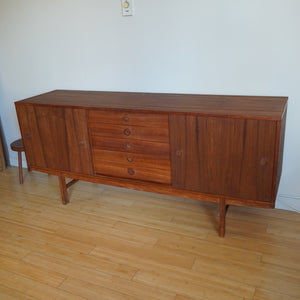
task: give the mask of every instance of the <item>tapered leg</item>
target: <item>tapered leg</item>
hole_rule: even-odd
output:
[[[59,175],[58,176],[59,182],[61,194],[62,199],[62,203],[65,205],[69,202],[68,197],[66,182],[65,181],[65,176],[64,178],[61,174]]]
[[[226,203],[225,199],[220,199],[219,204],[219,235],[220,237],[224,237],[225,233],[225,225],[226,207]]]
[[[25,157],[27,164],[27,168],[30,173],[31,169],[29,166],[26,154],[25,152]]]
[[[19,180],[20,184],[23,184],[23,180],[22,165],[22,153],[20,152],[18,152],[18,157],[19,173]]]

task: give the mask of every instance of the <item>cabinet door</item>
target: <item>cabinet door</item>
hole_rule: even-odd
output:
[[[35,111],[39,134],[40,139],[43,147],[44,155],[47,167],[51,169],[62,170],[69,170],[69,160],[68,151],[67,136],[64,112],[63,108],[52,107],[36,106],[34,109]]]
[[[44,168],[59,170],[69,171],[88,174],[92,174],[92,168],[90,148],[89,144],[85,109],[77,109],[42,106],[18,105],[17,109],[20,126],[29,165]]]
[[[34,106],[17,105],[16,107],[18,118],[20,128],[25,149],[27,161],[30,166],[37,166],[43,168],[47,168],[46,157],[45,159],[44,151],[38,127],[38,124],[35,112]]]
[[[201,117],[177,115],[170,115],[171,166],[172,170],[172,183],[174,187],[202,192],[222,195],[257,201],[272,201],[274,153],[276,138],[276,121],[206,117]]]
[[[87,123],[87,113],[85,109],[79,109],[65,108],[65,114],[66,126],[67,138],[69,161],[69,170],[73,172],[93,175],[92,159],[89,138]]]

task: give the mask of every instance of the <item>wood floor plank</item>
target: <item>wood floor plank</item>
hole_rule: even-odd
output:
[[[293,239],[298,239],[300,235],[300,222],[293,222],[285,220],[284,222],[279,222],[273,223],[275,222],[269,222],[267,230],[267,233],[282,237],[287,237]],[[300,238],[299,241],[300,243]]]
[[[95,228],[98,229],[102,227],[112,227],[117,221],[99,216],[90,215],[85,213],[72,210],[71,206],[70,207],[71,209],[68,209],[68,205],[63,207],[53,208],[50,209],[46,207],[41,211],[41,215],[44,219],[49,220],[58,224],[62,225],[62,224],[79,227],[86,229],[94,230]],[[66,219],[66,213],[69,216]]]
[[[251,288],[249,284],[233,279],[232,280],[227,278],[222,273],[217,276],[214,274],[210,274],[206,269],[200,270],[191,270],[179,267],[166,264],[165,263],[148,260],[144,258],[138,258],[123,251],[115,251],[108,249],[97,247],[91,254],[108,259],[109,258],[116,262],[123,263],[127,263],[135,266],[141,271],[146,271],[149,273],[154,273],[165,274],[175,280],[179,280],[181,279],[187,281],[197,282],[198,285],[205,287],[208,289],[219,287],[220,290],[224,290],[229,286],[231,291],[238,290],[235,292],[239,295],[242,292],[246,291],[247,294],[249,290],[253,292],[253,288]]]
[[[7,220],[14,223],[22,225],[24,224],[31,227],[36,228],[50,232],[53,232],[57,230],[60,226],[60,225],[54,222],[46,220],[38,214],[29,214],[19,213],[11,211],[12,212],[6,213],[0,213],[0,219],[4,221]]]
[[[242,249],[232,246],[228,246],[218,245],[214,243],[209,242],[205,240],[183,236],[178,239],[159,239],[155,247],[159,249],[167,249],[176,253],[189,254],[197,256],[199,253],[201,256],[205,256],[217,259],[226,259],[229,261],[237,261],[241,262],[245,261],[245,257],[247,257],[247,263],[251,262],[254,263],[258,263],[262,260],[262,255],[260,252]]]
[[[29,263],[23,261],[19,259],[10,258],[5,256],[0,256],[0,263],[1,269],[32,279],[38,282],[47,284],[54,287],[58,287],[66,278],[65,276],[55,271],[50,271],[43,268],[39,266],[35,266]]]
[[[37,299],[32,297],[31,297],[24,294],[16,291],[16,290],[8,288],[0,284],[0,299],[7,300],[32,300]]]
[[[2,255],[14,258],[21,258],[30,253],[30,251],[29,249],[25,249],[16,245],[10,244],[6,242],[8,241],[0,241],[0,255]]]
[[[117,229],[108,227],[95,227],[94,230],[88,230],[84,228],[80,228],[72,226],[72,227],[64,225],[56,231],[56,235],[62,237],[79,241],[94,245],[103,244],[105,240],[123,240],[123,242],[130,242],[141,245],[146,245],[153,246],[157,241],[157,239],[150,236],[145,236],[137,234],[133,232],[123,232]]]
[[[177,295],[175,299],[176,300],[196,300],[196,298],[194,298],[186,296],[181,295]]]
[[[236,219],[240,219],[244,217],[245,217],[251,221],[253,221],[265,223],[269,223],[270,221],[271,220],[281,222],[285,221],[289,221],[300,222],[299,217],[299,213],[296,212],[279,209],[262,209],[253,207],[231,206],[230,206],[227,213],[228,213],[229,217],[235,217]]]
[[[271,239],[270,234],[259,235],[259,239],[257,234],[255,238],[250,238],[246,235],[232,235],[226,236],[226,239],[220,238],[216,234],[212,233],[208,235],[207,240],[211,241],[219,246],[224,245],[233,247],[247,251],[256,251],[261,253],[261,257],[262,261],[266,263],[273,264],[298,270],[300,270],[300,255],[298,254],[300,247],[300,240],[291,239],[290,244],[286,237],[283,241],[279,235],[275,238]],[[252,236],[250,233],[250,237]]]
[[[50,232],[46,232],[37,228],[33,228],[9,222],[1,221],[0,219],[0,226],[2,226],[6,233],[7,237],[7,242],[11,241],[11,244],[21,244],[23,240],[32,240],[36,242],[40,245],[46,244],[49,245],[54,245],[63,249],[77,250],[77,251],[85,253],[89,253],[94,247],[85,243],[67,239],[58,236]]]
[[[189,256],[184,255],[175,253],[164,249],[159,249],[151,247],[145,247],[147,246],[142,247],[135,244],[130,244],[129,242],[125,242],[109,240],[104,241],[101,246],[111,250],[124,252],[132,256],[156,262],[162,262],[165,264],[177,266],[190,269],[194,263],[195,257],[191,255]],[[92,255],[98,252],[96,246],[95,249],[91,251]]]
[[[39,282],[19,275],[17,274],[0,269],[0,281],[2,285],[6,287],[28,296],[38,299],[45,300],[50,300],[54,299],[67,300],[71,299],[78,300],[83,300],[84,298],[73,294]]]
[[[131,278],[136,273],[137,269],[128,265],[115,263],[108,260],[90,256],[82,253],[75,249],[72,250],[55,246],[40,242],[26,239],[8,239],[7,242],[25,249],[35,252],[50,256],[51,257],[73,262],[74,266],[76,265],[89,266],[95,269],[109,274],[113,274],[117,275],[121,277]]]
[[[288,249],[276,248],[278,249],[274,249],[274,253],[263,254],[262,260],[266,263],[277,265],[277,266],[288,267],[288,268],[300,271],[300,259],[299,250],[298,253],[292,250]]]
[[[101,209],[89,208],[83,208],[82,212],[88,213],[89,214],[105,216],[117,220],[115,221],[127,222],[149,227],[155,229],[168,231],[174,233],[176,233],[204,238],[206,237],[209,231],[207,228],[202,228],[199,226],[182,226],[171,222],[173,217],[172,215],[168,216],[157,212],[156,214],[148,214],[146,210],[144,210],[143,214],[131,208],[129,208],[126,210],[120,208],[120,209],[101,207]]]
[[[221,287],[215,285],[211,285],[207,282],[200,281],[196,280],[178,278],[174,276],[165,275],[155,271],[151,272],[147,271],[138,271],[134,278],[135,281],[141,282],[152,285],[159,288],[163,287],[167,287],[177,293],[185,296],[196,297],[199,299],[218,299],[231,300],[247,298],[250,299],[253,297],[255,290],[253,287],[244,287],[236,286],[234,290],[229,285],[227,288]]]
[[[112,226],[122,232],[134,232],[137,234],[145,236],[155,237],[156,241],[156,242],[160,239],[179,239],[183,236],[181,234],[168,231],[168,228],[160,229],[155,228],[144,225],[143,225],[132,223],[122,221],[118,221]],[[198,237],[201,238],[201,236]]]
[[[293,297],[286,295],[269,291],[269,290],[260,289],[256,289],[256,291],[253,300],[298,300],[299,298],[299,294],[297,297]]]
[[[43,267],[53,271],[57,271],[71,278],[73,278],[109,289],[119,291],[123,294],[130,295],[142,299],[153,299],[153,294],[158,299],[165,300],[174,299],[175,294],[132,281],[131,280],[135,273],[132,273],[130,277],[126,273],[121,278],[120,274],[110,275],[104,272],[106,270],[96,269],[92,264],[78,265],[74,264],[73,262],[55,258],[35,253],[33,253],[26,256],[23,260],[30,263],[38,266],[43,264]]]
[[[242,249],[246,249],[250,250],[259,251],[263,253],[268,253],[271,249],[280,247],[292,249],[296,250],[300,248],[300,239],[289,238],[285,237],[277,236],[273,234],[252,232],[251,234],[250,232],[243,234],[230,234],[226,235],[226,239],[220,238],[216,232],[210,232],[207,236],[207,240],[217,244],[226,245],[231,245]]]
[[[94,215],[104,215],[109,217],[113,219],[122,220],[136,220],[142,222],[146,222],[150,220],[154,222],[170,222],[173,216],[169,215],[165,215],[157,211],[153,214],[148,214],[145,209],[142,213],[135,210],[134,208],[125,206],[115,206],[110,204],[102,203],[101,202],[101,206],[86,206],[82,207],[82,212]]]
[[[263,263],[259,264],[244,264],[211,259],[209,260],[205,257],[201,258],[203,259],[197,258],[193,269],[201,273],[204,270],[213,276],[220,276],[221,273],[223,277],[232,280],[268,290],[272,290],[277,293],[285,294],[287,296],[295,296],[300,295],[300,272],[281,267]]]
[[[137,300],[137,298],[133,298],[133,297],[108,289],[98,285],[95,285],[91,283],[71,278],[69,278],[62,284],[61,289],[62,289],[69,292],[83,297],[87,299],[95,300],[97,299],[102,300],[100,299],[115,300]]]

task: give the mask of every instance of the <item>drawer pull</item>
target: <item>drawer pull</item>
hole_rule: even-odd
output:
[[[125,147],[127,148],[125,149],[132,149],[133,146],[132,143],[126,143]]]
[[[176,155],[177,157],[181,157],[183,153],[183,151],[181,150],[176,150]]]
[[[133,162],[134,158],[135,157],[127,157],[127,159],[125,159],[129,162]]]
[[[130,120],[129,115],[126,115],[122,117],[122,119],[124,122],[128,122]]]
[[[269,161],[265,158],[261,158],[260,163],[261,166],[265,166],[268,162]]]
[[[84,141],[80,140],[82,141],[79,142],[80,146],[84,146]]]
[[[124,135],[129,136],[131,135],[131,130],[128,128],[127,128],[123,131],[124,133]]]
[[[130,175],[134,175],[135,174],[135,170],[132,168],[128,168],[128,174]]]

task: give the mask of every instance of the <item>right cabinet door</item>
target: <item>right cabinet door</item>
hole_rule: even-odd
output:
[[[275,153],[276,133],[276,121],[246,119],[180,115],[169,115],[170,129],[172,185],[178,188],[257,201],[272,202],[273,189],[274,183],[273,177]]]

